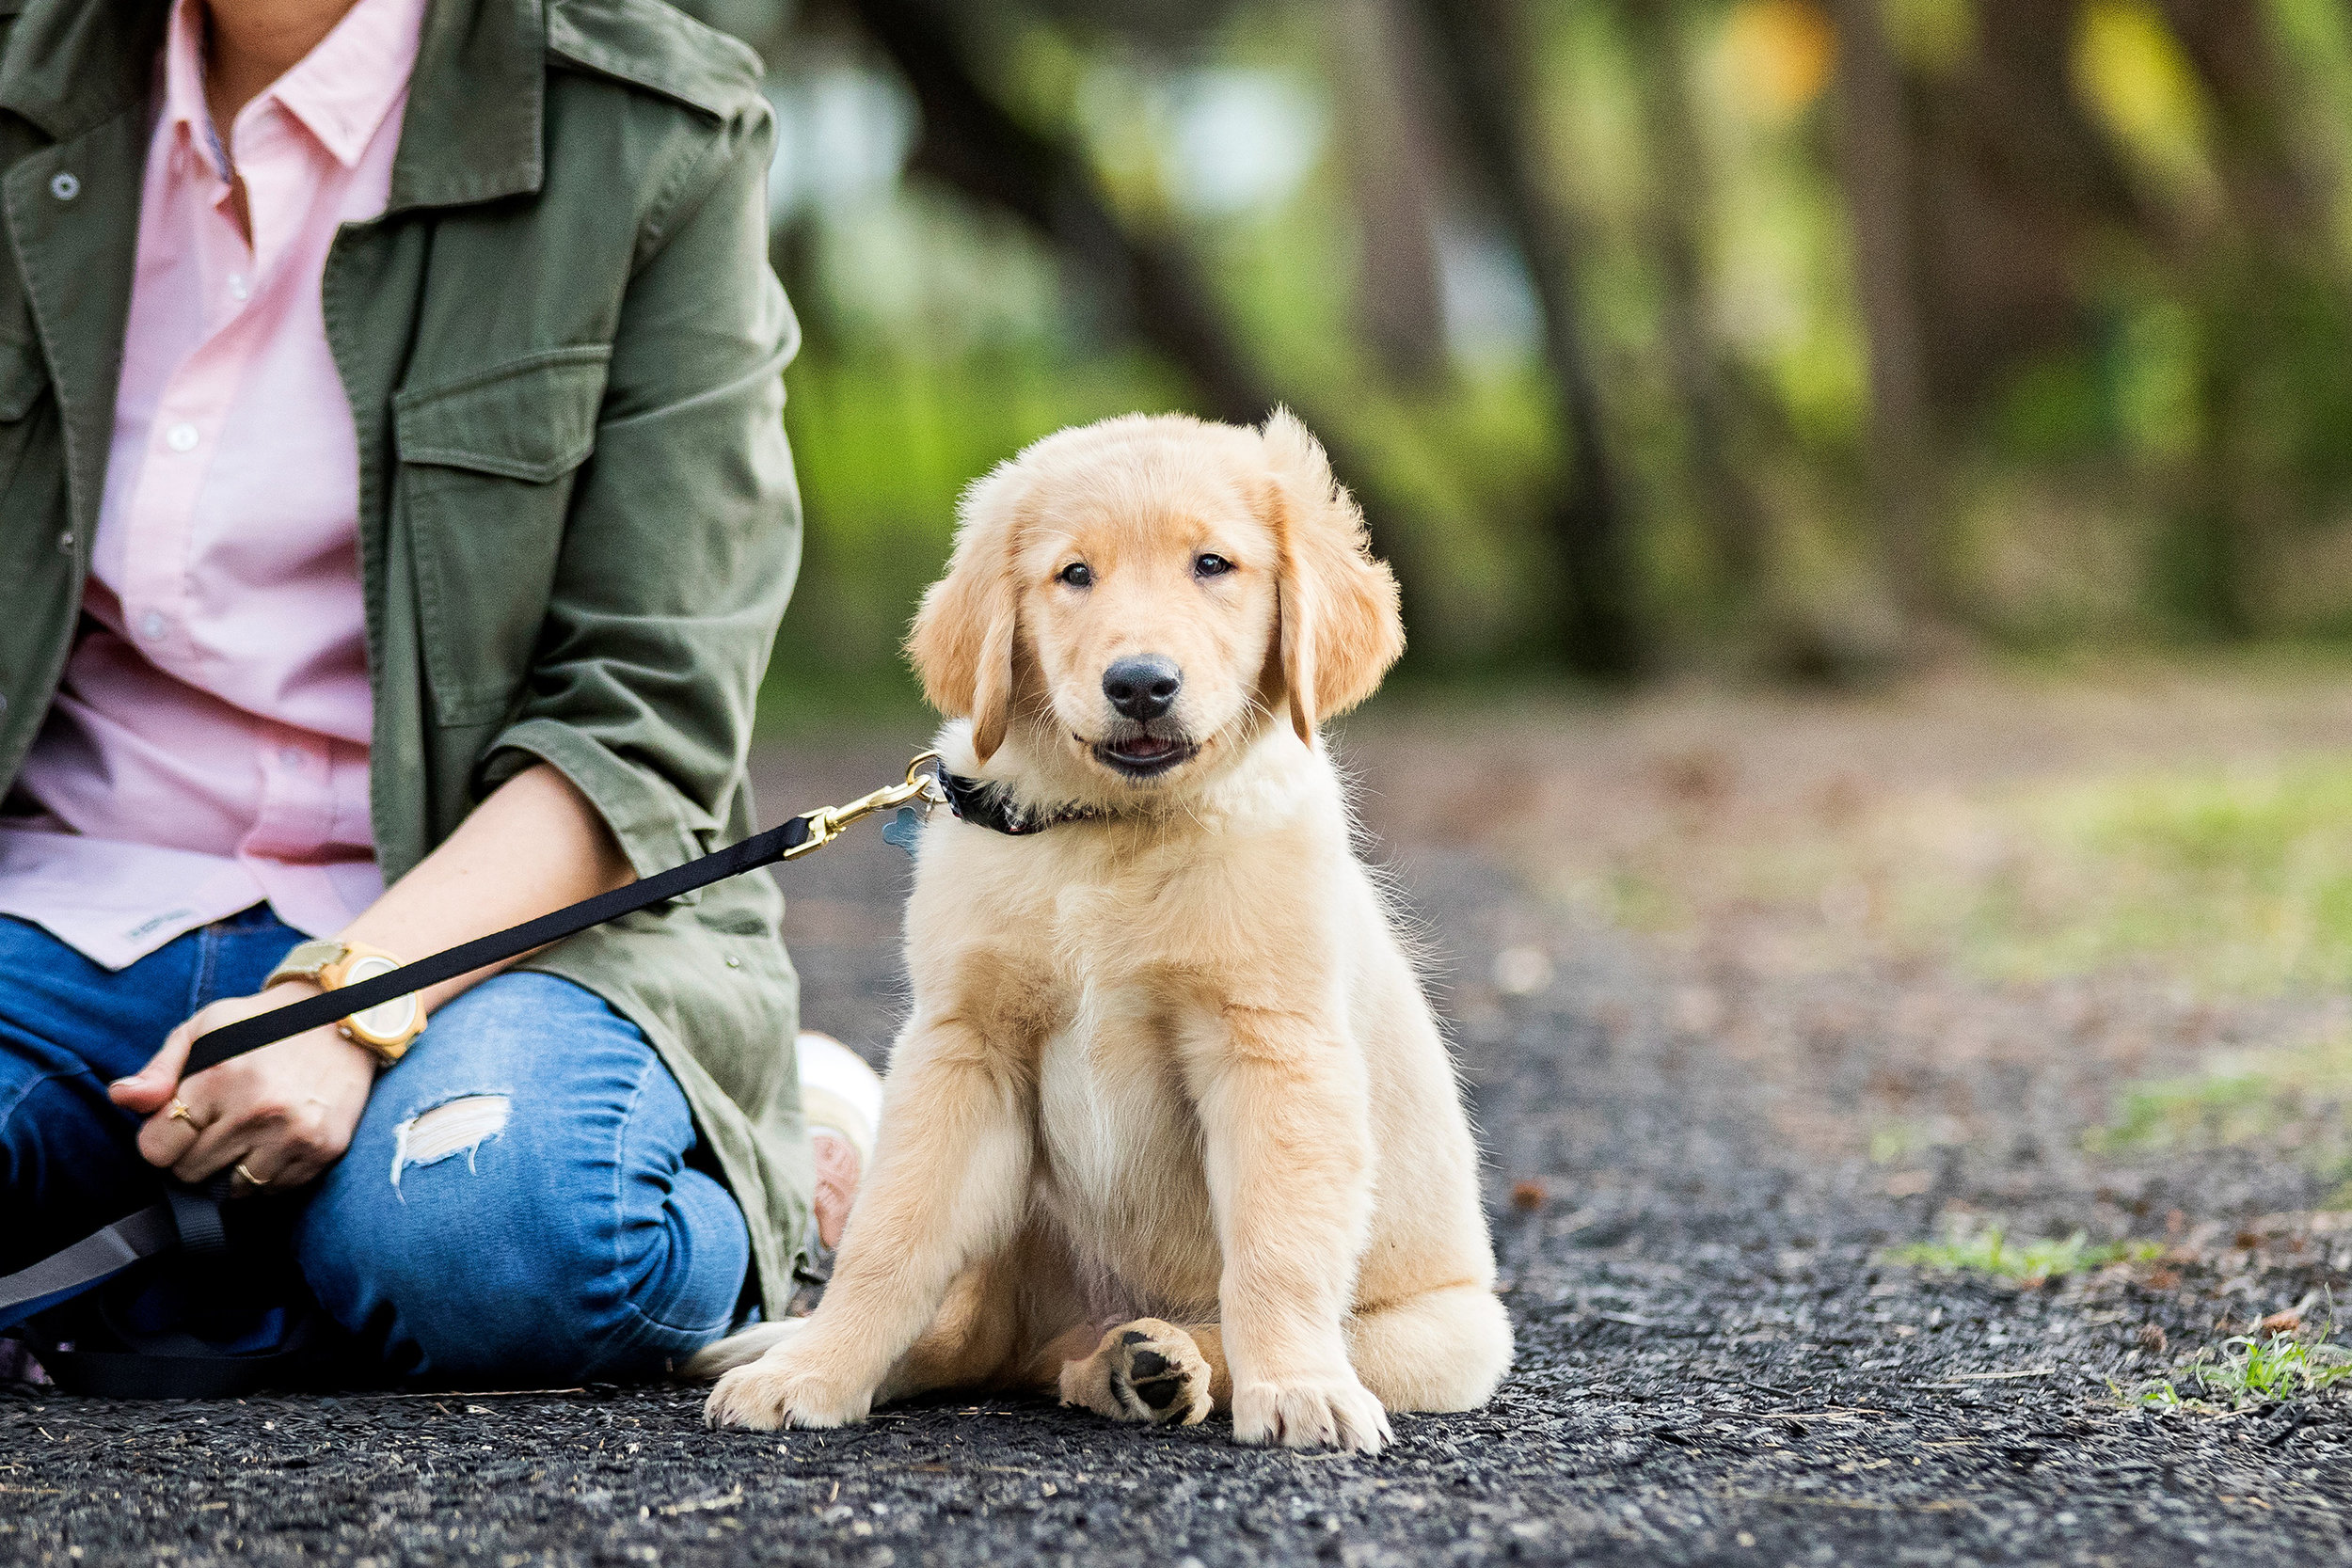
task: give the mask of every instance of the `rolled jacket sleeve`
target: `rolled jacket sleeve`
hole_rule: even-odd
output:
[[[575,489],[548,606],[521,704],[486,754],[482,784],[486,791],[539,759],[553,765],[592,801],[642,877],[706,852],[725,825],[752,733],[756,693],[798,566],[801,533],[797,491],[782,420],[782,372],[798,343],[797,325],[769,263],[765,189],[773,125],[764,103],[744,109],[674,183],[677,193],[651,217],[619,317],[594,450]]]

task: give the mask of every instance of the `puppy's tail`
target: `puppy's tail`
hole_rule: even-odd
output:
[[[799,1333],[805,1325],[806,1319],[788,1319],[778,1322],[758,1323],[699,1351],[685,1363],[678,1375],[691,1379],[714,1379],[730,1370],[760,1358],[769,1349]]]

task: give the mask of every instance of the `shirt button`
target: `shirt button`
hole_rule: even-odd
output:
[[[54,198],[60,201],[72,201],[77,197],[81,188],[81,183],[77,176],[68,171],[61,171],[55,175],[49,183],[49,189]]]
[[[249,296],[249,284],[245,275],[237,272],[229,275],[226,280],[228,291],[233,299],[240,302],[246,301]]]
[[[151,609],[141,615],[138,625],[139,634],[151,641],[161,641],[166,635],[169,627],[166,617],[158,610]]]
[[[300,771],[305,759],[298,749],[290,746],[280,749],[278,755],[279,761],[290,770]]]
[[[191,451],[198,445],[199,437],[197,428],[191,423],[183,422],[170,426],[166,435],[166,442],[172,451],[184,453]]]

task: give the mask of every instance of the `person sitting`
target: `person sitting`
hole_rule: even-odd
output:
[[[765,198],[773,133],[750,51],[653,0],[29,0],[0,22],[0,161],[10,242],[0,262],[0,1273],[153,1202],[163,1181],[229,1180],[254,1233],[281,1236],[286,1276],[387,1376],[515,1386],[657,1374],[756,1310],[782,1313],[807,1259],[836,1233],[880,1113],[872,1072],[837,1044],[795,1039],[796,991],[771,879],[746,876],[397,1004],[183,1077],[193,1036],[625,884],[754,831],[745,764],[756,692],[797,565],[800,525],[779,384],[798,332],[768,261]]]

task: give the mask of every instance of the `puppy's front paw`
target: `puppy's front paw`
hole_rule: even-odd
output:
[[[1335,1376],[1236,1385],[1232,1400],[1235,1439],[1249,1443],[1277,1443],[1293,1448],[1327,1446],[1373,1455],[1393,1438],[1383,1407],[1348,1370]]]
[[[874,1388],[849,1386],[816,1370],[791,1344],[771,1350],[755,1361],[724,1373],[707,1400],[705,1413],[707,1425],[767,1431],[787,1426],[811,1429],[838,1427],[862,1421],[869,1413]]]
[[[1107,1331],[1090,1357],[1064,1365],[1059,1379],[1062,1402],[1081,1405],[1115,1419],[1160,1424],[1196,1424],[1208,1415],[1212,1407],[1210,1370],[1192,1338],[1181,1328],[1160,1320],[1142,1318]]]

